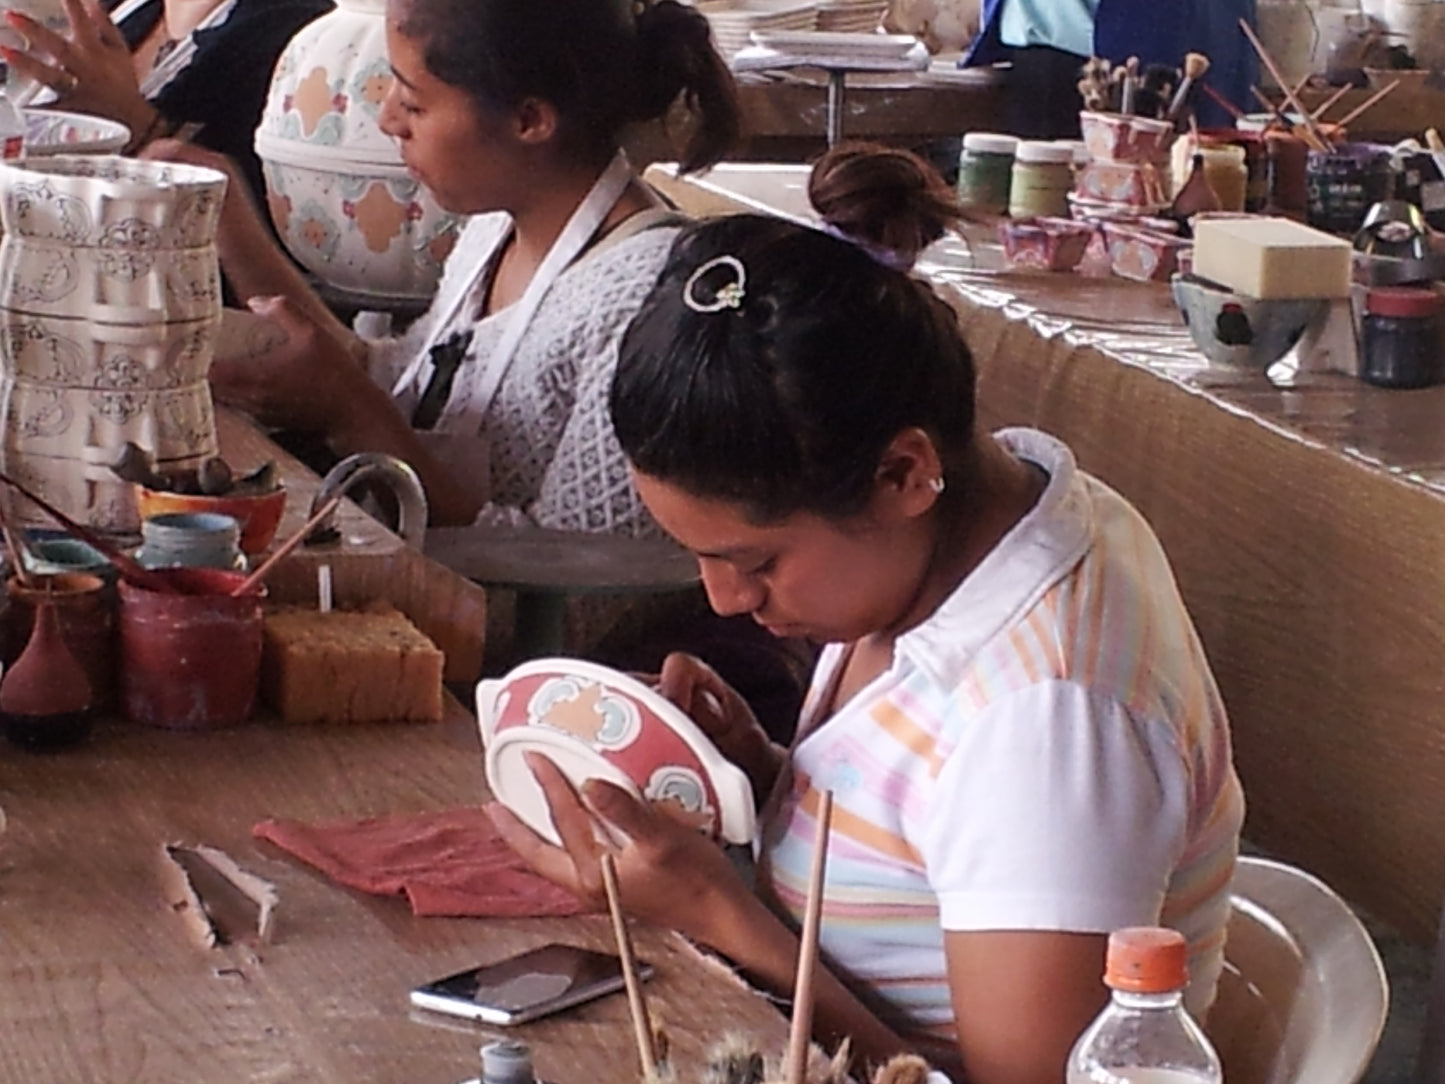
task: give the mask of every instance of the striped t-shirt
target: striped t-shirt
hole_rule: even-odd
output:
[[[1066,446],[1035,430],[1005,430],[996,436],[1006,448],[1046,470],[1051,479],[1040,501],[927,620],[897,639],[892,665],[826,720],[819,709],[847,653],[841,644],[826,647],[819,661],[792,758],[794,782],[766,826],[760,871],[766,887],[795,915],[802,916],[819,792],[835,793],[820,945],[838,971],[880,996],[903,1031],[955,1040],[942,931],[1041,930],[1102,933],[1125,926],[1160,923],[1180,929],[1190,945],[1189,1006],[1200,1018],[1212,1000],[1220,971],[1230,882],[1244,810],[1223,705],[1161,547],[1143,518],[1119,495],[1077,469]]]

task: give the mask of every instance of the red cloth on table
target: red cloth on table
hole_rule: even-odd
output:
[[[499,835],[481,807],[455,810],[393,815],[315,825],[289,820],[266,820],[252,827],[253,836],[270,841],[346,886],[377,894],[406,894],[416,916],[529,917],[573,915],[586,909],[575,896],[534,873]]]

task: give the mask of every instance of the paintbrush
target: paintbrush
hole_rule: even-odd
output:
[[[1183,76],[1165,115],[1165,119],[1174,120],[1184,108],[1193,85],[1204,77],[1210,66],[1210,59],[1202,53],[1192,52],[1186,54],[1183,66]]]
[[[0,532],[3,536],[5,544],[11,555],[15,577],[21,585],[27,588],[33,588],[35,583],[27,566],[25,548],[19,537],[14,531],[7,513],[5,500],[0,500]]]
[[[652,1025],[644,997],[630,938],[621,909],[614,859],[611,851],[603,851],[600,861],[605,890],[623,975],[644,1082],[651,1084],[659,1079],[657,1058],[654,1046]]]
[[[1131,56],[1127,60],[1124,66],[1124,73],[1121,85],[1120,114],[1128,115],[1134,113],[1134,103],[1136,87],[1136,79],[1139,66],[1139,57]]]
[[[34,503],[59,523],[66,531],[94,548],[116,567],[126,581],[140,587],[162,593],[190,593],[183,586],[156,572],[146,568],[99,533],[78,523],[12,478],[0,472],[0,480]]]
[[[306,522],[303,526],[281,543],[262,563],[234,588],[228,593],[233,597],[240,597],[252,591],[278,563],[298,547],[310,532],[335,509],[344,498],[344,494],[338,494],[324,503]]]
[[[1342,129],[1369,109],[1375,105],[1399,86],[1401,81],[1397,79],[1367,99],[1335,123],[1337,127]]]
[[[831,789],[821,792],[817,816],[814,849],[800,942],[789,1044],[784,1067],[786,1084],[804,1084],[811,1037],[814,999],[813,977],[816,967],[827,852],[833,797]]]
[[[1198,83],[1199,89],[1229,114],[1236,122],[1244,118],[1244,112],[1207,83],[1202,81]]]
[[[1353,85],[1348,83],[1339,88],[1317,107],[1313,110],[1312,117],[1316,123],[1322,122],[1324,114],[1352,89],[1354,89]]]
[[[1262,63],[1281,89],[1289,106],[1303,118],[1303,125],[1307,133],[1306,142],[1311,144],[1316,150],[1329,150],[1329,144],[1315,124],[1308,111],[1302,105],[1297,94],[1284,79],[1275,61],[1263,44],[1247,20],[1240,18],[1239,25],[1258,55]]]

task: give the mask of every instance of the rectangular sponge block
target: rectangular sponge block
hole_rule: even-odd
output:
[[[1267,299],[1345,298],[1350,294],[1352,247],[1350,242],[1285,218],[1225,218],[1200,220],[1195,227],[1194,274],[1249,297]]]
[[[399,611],[389,608],[372,611],[331,611],[282,608],[265,615],[260,694],[263,702],[285,722],[439,721],[442,716],[443,653]]]

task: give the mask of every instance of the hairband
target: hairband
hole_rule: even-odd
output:
[[[741,261],[735,256],[724,254],[715,257],[700,265],[690,276],[684,286],[682,294],[684,302],[689,309],[699,313],[713,313],[728,309],[739,309],[745,297],[746,271]],[[717,287],[712,293],[711,301],[698,297],[697,289],[705,275],[719,268],[723,268],[730,272],[732,277]]]
[[[849,243],[861,249],[877,263],[888,268],[905,273],[911,271],[915,261],[902,251],[867,241],[839,227],[830,221],[824,220],[820,227],[823,232],[835,238]]]

